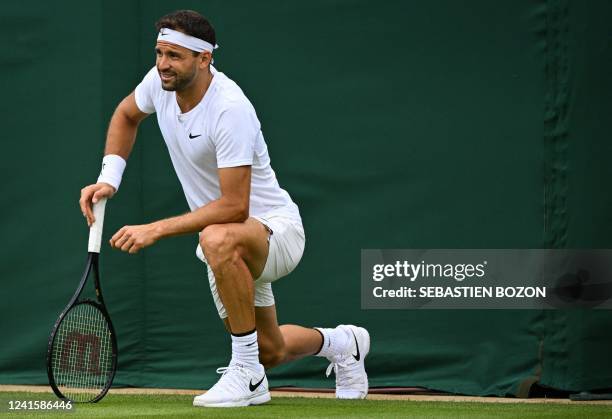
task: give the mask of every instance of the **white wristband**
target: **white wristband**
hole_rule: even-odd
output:
[[[102,168],[99,176],[97,181],[98,183],[103,182],[109,184],[115,188],[115,191],[117,191],[121,182],[122,177],[124,170],[126,166],[126,161],[119,155],[110,154],[103,157]]]

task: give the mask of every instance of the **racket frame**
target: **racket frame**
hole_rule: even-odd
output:
[[[105,396],[112,385],[115,375],[117,367],[118,350],[116,338],[115,330],[105,305],[100,284],[99,263],[99,253],[101,237],[102,224],[104,216],[104,211],[105,201],[95,206],[93,210],[97,212],[96,217],[99,221],[90,229],[90,239],[88,256],[86,266],[76,291],[56,321],[49,337],[46,361],[47,361],[47,371],[48,379],[53,391],[60,399],[70,401],[74,403],[80,403],[82,402],[73,400],[66,396],[61,392],[56,384],[52,366],[54,359],[53,349],[57,332],[60,326],[70,309],[79,304],[89,304],[99,309],[108,324],[110,331],[110,336],[112,348],[110,376],[101,392],[91,400],[85,401],[94,403],[100,400]],[[92,272],[94,277],[94,284],[97,301],[88,299],[78,301],[89,277]]]

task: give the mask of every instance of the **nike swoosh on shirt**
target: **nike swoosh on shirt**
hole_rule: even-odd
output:
[[[357,340],[355,335],[353,331],[351,330],[352,333],[355,341],[356,347],[356,355],[352,355],[356,361],[359,361],[360,359],[360,352]]]
[[[265,378],[265,374],[261,379],[260,381],[259,381],[255,384],[252,383],[252,379],[249,383],[249,388],[251,392],[255,391],[263,381]]]
[[[196,138],[200,136],[201,136],[201,134],[197,135],[195,135],[189,134],[189,138],[192,139]]]

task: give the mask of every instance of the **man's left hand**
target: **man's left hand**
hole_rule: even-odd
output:
[[[146,225],[124,226],[118,232],[114,234],[110,240],[111,247],[117,248],[123,251],[133,254],[137,253],[141,249],[149,246],[155,243],[160,237],[155,226],[152,224],[144,224]]]

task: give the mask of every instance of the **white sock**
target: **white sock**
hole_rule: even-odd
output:
[[[231,335],[232,343],[232,359],[230,364],[239,364],[249,368],[259,370],[261,367],[259,360],[259,353],[257,339],[257,332],[256,330],[251,333],[241,336],[237,336]]]
[[[338,328],[321,328],[315,327],[323,336],[323,344],[319,352],[314,355],[329,358],[343,353],[347,351],[351,342],[350,337],[342,330]]]

